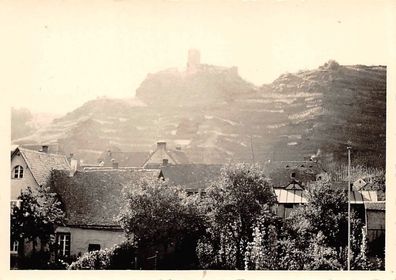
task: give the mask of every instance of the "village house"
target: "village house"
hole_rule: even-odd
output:
[[[65,170],[70,171],[70,165],[65,155],[48,153],[48,146],[42,146],[41,151],[37,151],[19,147],[15,149],[11,155],[11,201],[15,201],[18,197],[23,189],[27,187],[35,188],[46,183],[50,176],[51,170]]]
[[[11,154],[11,205],[20,206],[21,201],[18,198],[22,191],[29,187],[33,189],[47,184],[52,170],[63,170],[67,172],[71,170],[70,165],[67,159],[64,155],[49,153],[48,146],[42,146],[39,151],[37,151],[20,147],[16,147]],[[21,250],[24,254],[29,254],[32,250],[32,243],[28,242],[24,243],[23,250],[19,248],[20,245],[18,240],[11,240],[11,258],[16,257]],[[40,246],[39,242],[36,246]]]
[[[56,228],[57,252],[57,256],[65,258],[74,258],[86,252],[108,248],[125,240],[125,236],[116,219],[119,214],[123,199],[122,190],[132,182],[148,177],[153,178],[159,178],[159,170],[137,169],[91,169],[93,170],[77,171],[71,177],[68,172],[60,171],[54,171],[51,182],[51,191],[57,194],[59,199],[62,203],[66,216],[66,225]]]
[[[365,223],[367,226],[366,230],[367,234],[367,239],[370,245],[371,244],[370,248],[371,252],[375,255],[383,255],[385,247],[385,201],[380,201],[376,202],[364,203],[365,209]]]
[[[275,209],[276,214],[284,219],[288,218],[293,209],[308,202],[306,196],[306,192],[309,188],[310,184],[318,180],[324,179],[323,177],[328,176],[326,172],[318,163],[311,161],[284,161],[280,162],[274,162],[267,164],[266,168],[267,172],[272,180],[277,201]],[[385,204],[383,191],[377,189],[375,185],[377,181],[361,178],[357,178],[351,185],[349,200],[352,209],[365,224],[368,242],[370,251],[374,253],[379,253],[384,248],[385,232]],[[336,188],[348,191],[348,180],[338,180],[332,181],[331,185]]]
[[[275,208],[276,214],[284,219],[288,217],[293,209],[307,202],[304,192],[310,183],[320,179],[325,175],[325,171],[318,162],[310,160],[306,160],[302,161],[277,161],[269,162],[264,166],[264,170],[271,179],[275,194],[277,198],[277,204]]]

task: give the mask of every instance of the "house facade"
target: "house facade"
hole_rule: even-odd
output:
[[[34,188],[46,184],[50,176],[51,170],[65,170],[70,171],[70,165],[65,155],[53,154],[48,152],[47,146],[43,146],[41,151],[32,150],[19,147],[15,149],[11,155],[11,201],[17,200],[17,199],[23,189],[29,187]]]
[[[145,178],[159,178],[160,170],[134,169],[95,169],[83,171],[76,171],[72,177],[68,172],[58,171],[54,171],[51,184],[51,191],[57,194],[59,199],[62,203],[66,216],[66,225],[56,228],[56,251],[58,257],[73,259],[85,253],[90,251],[108,248],[120,243],[126,239],[125,235],[117,221],[117,217],[123,204],[123,188],[132,187],[132,183]]]
[[[19,207],[21,202],[18,198],[22,191],[29,187],[33,189],[47,184],[49,180],[52,170],[62,170],[69,173],[70,171],[70,164],[65,156],[57,154],[49,153],[48,146],[43,146],[39,151],[18,147],[13,150],[11,154],[11,201],[11,205]],[[15,263],[15,258],[20,254],[29,255],[33,248],[33,242],[24,242],[24,244],[20,244],[20,240],[15,240],[11,239],[10,242],[11,264]],[[37,240],[37,248],[41,245],[39,240]]]

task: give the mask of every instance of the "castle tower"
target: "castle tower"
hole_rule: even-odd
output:
[[[188,52],[187,69],[187,73],[190,74],[196,73],[198,71],[200,64],[200,51],[196,49],[189,49]]]

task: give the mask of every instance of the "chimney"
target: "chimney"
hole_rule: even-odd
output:
[[[176,150],[180,151],[181,150],[181,146],[176,146]]]
[[[118,169],[118,162],[116,162],[113,158],[112,161],[112,168],[114,169]]]
[[[46,153],[48,153],[49,146],[47,145],[43,145],[41,149],[41,152]]]
[[[107,156],[110,157],[112,156],[111,150],[108,150],[107,152]]]
[[[163,159],[162,165],[165,166],[169,165],[168,164],[168,159]]]
[[[166,142],[164,141],[158,141],[157,144],[157,149],[161,149],[166,150]]]

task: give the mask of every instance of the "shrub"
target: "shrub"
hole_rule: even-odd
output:
[[[95,270],[118,269],[135,269],[135,254],[136,246],[127,241],[108,249],[104,249],[97,251],[88,252],[83,255],[76,261],[71,264],[67,269],[74,270]]]

